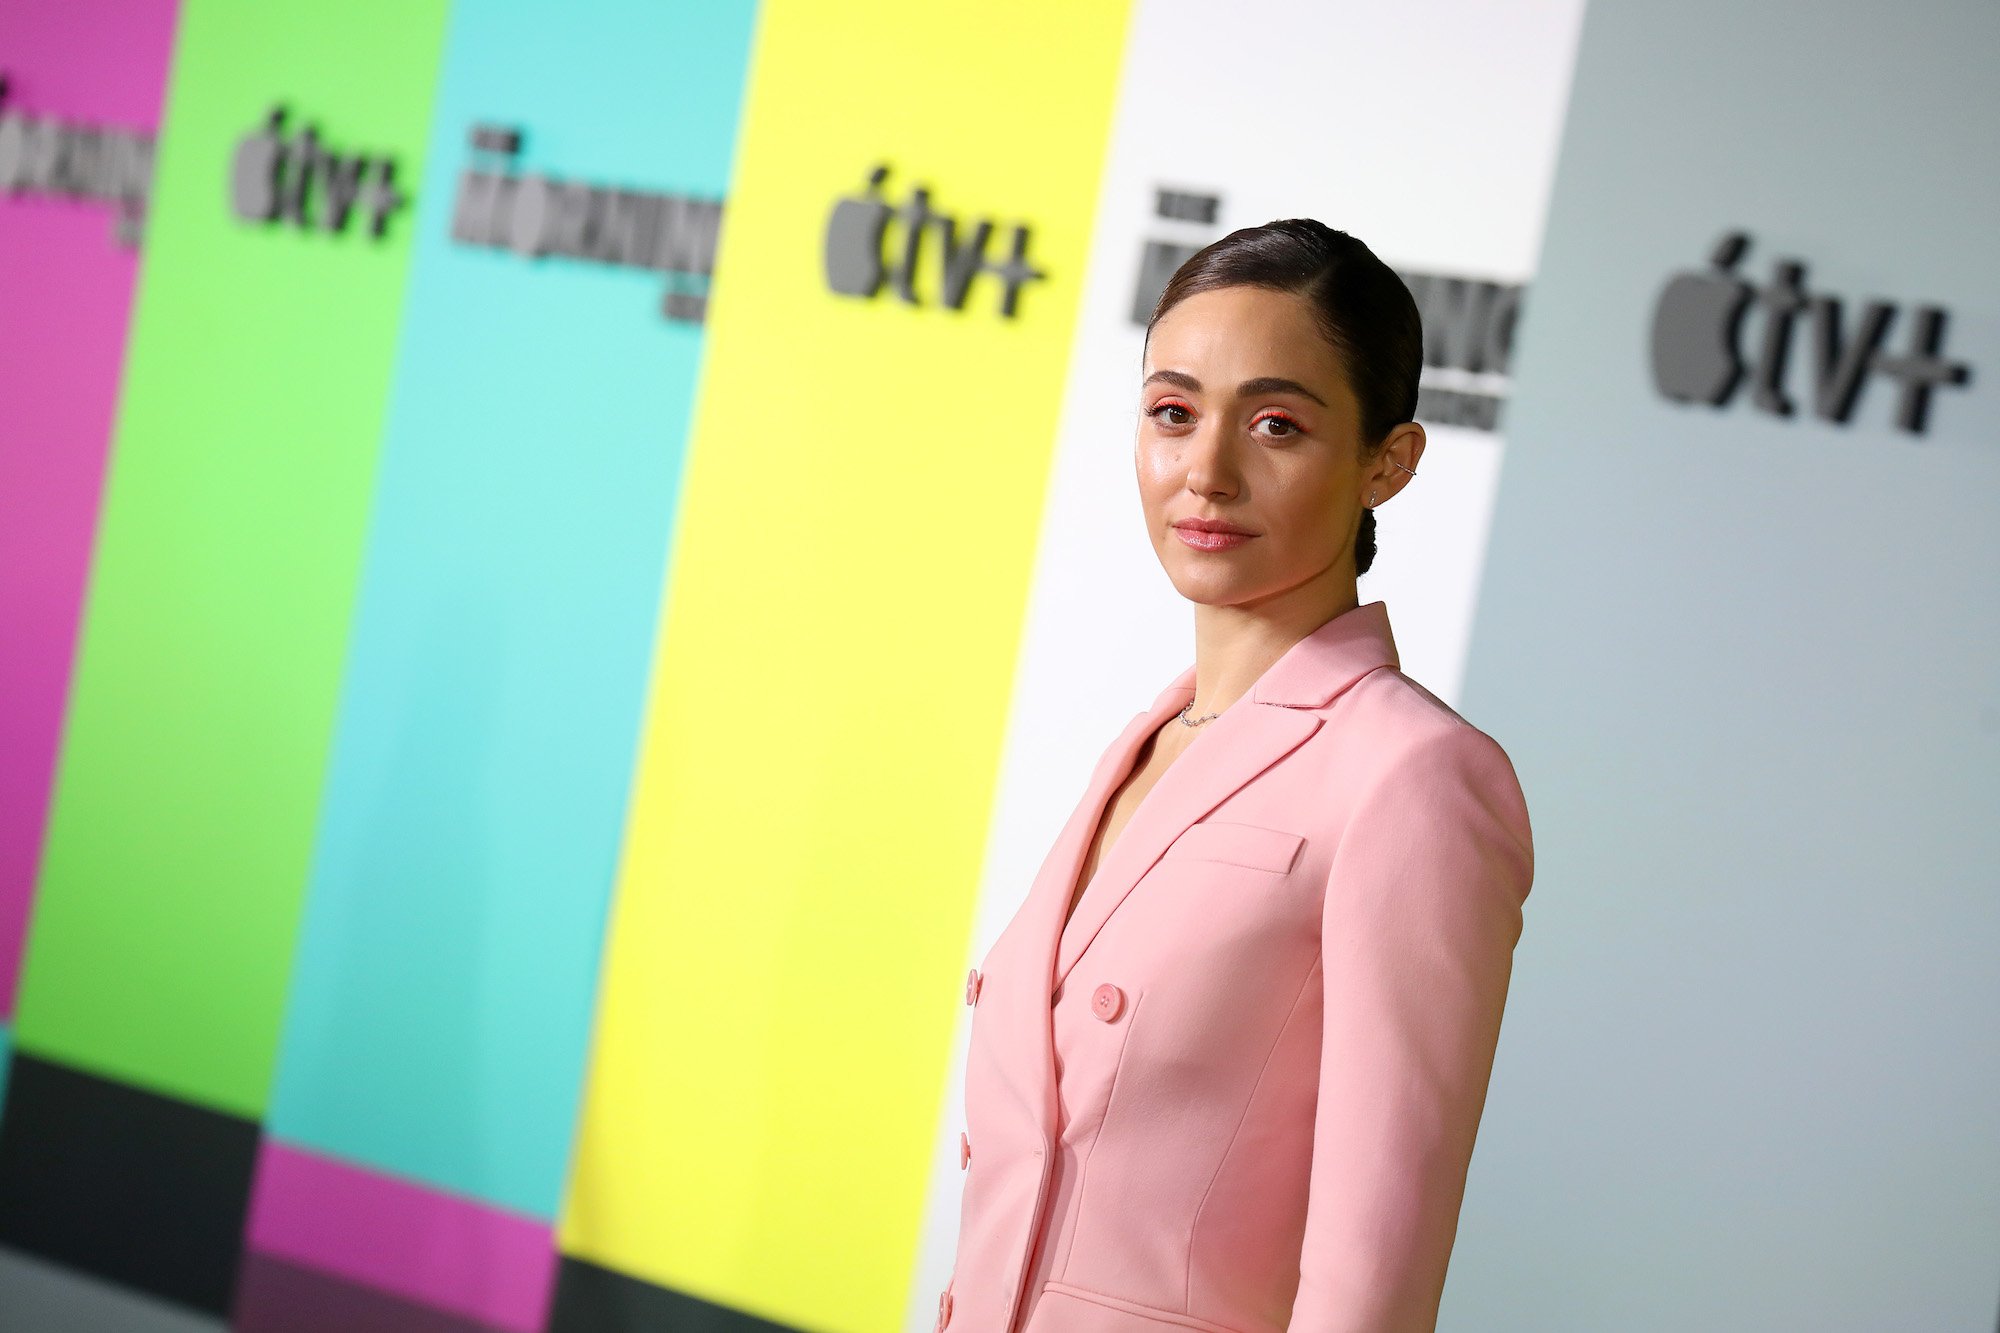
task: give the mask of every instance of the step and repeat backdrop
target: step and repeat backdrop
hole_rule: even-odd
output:
[[[1389,604],[1405,667],[1509,749],[1536,819],[1538,872],[1441,1316],[1456,1330],[1994,1328],[2000,1288],[2000,534],[1999,11],[1984,0],[1683,2],[1037,0],[1004,7],[801,0],[17,1],[0,16],[0,1328],[70,1330],[925,1330],[951,1271],[960,1196],[965,973],[1010,917],[1105,743],[1193,657],[1190,627],[1140,528],[1130,454],[1144,313],[1180,260],[1233,227],[1305,214],[1358,234],[1405,277],[1426,320],[1423,479],[1386,508],[1363,598]]]

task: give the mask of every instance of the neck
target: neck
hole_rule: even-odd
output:
[[[1322,577],[1256,602],[1216,606],[1197,604],[1195,609],[1196,669],[1192,716],[1222,712],[1240,699],[1289,648],[1337,616],[1360,605],[1355,579],[1350,570],[1341,579],[1338,567]]]

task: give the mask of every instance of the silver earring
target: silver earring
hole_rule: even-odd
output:
[[[1371,493],[1369,503],[1369,508],[1373,508],[1376,507],[1376,500],[1377,492],[1371,490]]]
[[[1399,467],[1407,473],[1412,476],[1416,475],[1415,470],[1407,467],[1396,460],[1392,458],[1391,461],[1392,465]]]

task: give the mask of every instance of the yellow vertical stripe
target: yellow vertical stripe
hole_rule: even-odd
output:
[[[711,308],[707,352],[608,954],[581,1133],[558,1236],[567,1253],[788,1324],[832,1330],[897,1327],[914,1259],[1006,711],[1122,49],[1126,0],[951,8],[909,0],[858,7],[776,0],[762,13]],[[1003,283],[983,273],[957,311],[941,306],[937,236],[928,238],[913,306],[887,288],[871,301],[831,293],[821,264],[828,215],[879,162],[893,168],[883,192],[894,203],[925,184],[939,213],[996,223],[988,254],[1003,260],[1016,222],[1031,228],[1030,262],[1048,275],[1024,286],[1016,318],[999,314]]]

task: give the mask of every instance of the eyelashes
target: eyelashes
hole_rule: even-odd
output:
[[[1286,439],[1306,433],[1304,425],[1290,414],[1276,409],[1267,409],[1260,412],[1251,420],[1249,428],[1253,433],[1268,423],[1282,428],[1266,435],[1267,439]],[[1159,425],[1176,428],[1190,425],[1193,419],[1193,411],[1186,403],[1169,399],[1161,402],[1146,410],[1146,415]]]
[[[1258,426],[1268,422],[1281,424],[1287,429],[1275,438],[1288,438],[1293,435],[1303,433],[1305,429],[1296,419],[1285,413],[1274,410],[1269,410],[1258,415],[1251,423],[1251,428],[1254,432]]]

